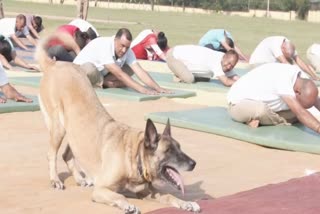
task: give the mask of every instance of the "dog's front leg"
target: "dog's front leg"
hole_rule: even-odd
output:
[[[140,214],[140,212],[138,208],[134,205],[130,204],[126,198],[122,195],[112,191],[109,189],[105,187],[95,187],[93,192],[92,199],[95,202],[107,204],[113,206],[115,206],[121,209],[126,213],[124,214]]]
[[[147,196],[147,199],[150,199],[159,201],[160,203],[170,205],[177,208],[192,212],[200,212],[201,210],[200,206],[195,202],[189,201],[184,201],[170,194],[165,194],[161,193],[154,188],[154,187],[150,185],[151,194]]]

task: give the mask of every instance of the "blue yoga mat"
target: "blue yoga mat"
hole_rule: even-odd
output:
[[[32,99],[33,101],[32,103],[18,102],[13,101],[8,99],[6,103],[0,103],[0,113],[19,112],[33,111],[37,111],[40,110],[40,109],[37,97],[36,96],[24,95],[27,97]],[[0,91],[0,96],[4,96],[3,95]]]
[[[223,85],[223,83],[216,79],[212,79],[208,82],[198,82],[189,84],[187,83],[177,82],[173,81],[173,76],[175,76],[171,73],[170,73],[149,72],[149,73],[154,80],[160,85],[166,87],[181,89],[202,90],[206,91],[219,92],[224,92],[228,91],[230,87],[227,87]],[[248,72],[249,71],[245,69],[241,69],[237,68],[238,69],[234,69],[234,72],[240,76],[241,76]],[[133,77],[137,79],[139,78],[135,77]]]
[[[147,95],[139,93],[131,89],[127,88],[110,88],[106,89],[97,89],[96,91],[99,96],[106,96],[119,99],[122,99],[134,101],[142,101],[153,100],[158,99],[162,97],[175,98],[186,98],[194,96],[196,96],[196,93],[191,91],[176,90],[175,89],[173,94],[167,94],[151,95]],[[21,85],[36,87],[40,87],[40,78],[42,77],[37,76],[39,77],[17,77],[9,78],[9,81],[14,84]]]
[[[320,154],[320,135],[299,123],[295,124],[292,126],[263,126],[256,128],[251,128],[244,124],[233,121],[230,117],[226,109],[222,107],[206,107],[208,108],[171,112],[157,112],[146,115],[145,118],[149,118],[156,122],[165,124],[169,118],[171,125],[178,127],[199,131],[211,133],[228,137],[264,146],[269,147],[287,150],[297,151]]]

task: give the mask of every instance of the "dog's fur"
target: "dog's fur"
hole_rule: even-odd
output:
[[[188,211],[199,212],[200,208],[197,203],[183,201],[168,194],[161,194],[153,188],[152,183],[156,180],[163,180],[169,182],[178,189],[183,188],[183,184],[177,178],[178,174],[177,169],[191,171],[195,166],[195,162],[181,151],[179,143],[171,137],[170,124],[168,123],[163,133],[159,135],[151,120],[147,121],[145,132],[131,128],[114,120],[103,107],[96,95],[89,80],[79,66],[69,62],[57,62],[50,59],[44,50],[47,40],[39,44],[36,54],[41,69],[44,73],[40,86],[39,102],[50,134],[50,140],[48,156],[50,180],[53,187],[59,189],[65,188],[58,176],[56,166],[57,153],[64,138],[67,138],[68,145],[62,157],[79,185],[94,185],[92,197],[93,201],[120,207],[126,213],[140,213],[139,209],[128,202],[124,195],[118,193],[125,190],[135,193],[139,196],[157,200]]]

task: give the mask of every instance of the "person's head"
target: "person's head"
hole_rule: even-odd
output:
[[[159,32],[157,36],[157,43],[159,47],[161,50],[165,50],[166,49],[168,45],[168,41],[166,37],[164,32]]]
[[[32,20],[32,25],[33,27],[38,33],[42,31],[44,27],[43,28],[42,22],[42,18],[39,16],[34,16]]]
[[[12,57],[11,52],[12,52],[12,48],[10,44],[4,36],[0,36],[0,54],[4,56],[8,62],[12,61]]]
[[[297,101],[300,103],[303,108],[307,109],[313,107],[316,102],[318,98],[318,89],[316,85],[312,80],[308,79],[301,78],[300,75],[297,78],[296,83],[295,81],[294,89]]]
[[[284,57],[285,57],[290,63],[294,55],[295,51],[295,47],[293,43],[286,39],[284,39],[282,44],[281,47],[282,52]]]
[[[83,49],[89,41],[90,41],[89,36],[86,32],[82,32],[79,30],[78,29],[75,33],[75,40],[78,45],[81,48],[79,49]]]
[[[115,45],[114,43],[115,49],[115,53],[116,57],[122,57],[127,52],[130,47],[132,40],[132,35],[129,30],[125,28],[120,28],[122,29],[119,29],[115,36],[115,41],[114,39]]]
[[[239,55],[238,54],[234,49],[229,49],[224,55],[221,62],[222,68],[224,72],[228,72],[232,70],[237,63],[239,59]]]
[[[22,31],[26,24],[26,17],[22,14],[20,14],[16,16],[16,22],[15,27],[16,31]]]
[[[91,41],[92,40],[94,39],[97,38],[97,35],[95,31],[94,31],[90,26],[86,32],[88,35]]]

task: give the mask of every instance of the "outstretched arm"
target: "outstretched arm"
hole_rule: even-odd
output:
[[[10,70],[12,69],[12,67],[5,57],[1,54],[0,55],[0,61],[2,65],[6,68]]]
[[[31,24],[27,26],[29,30],[30,31],[31,31],[34,36],[38,39],[40,39],[40,37],[38,33],[34,27],[33,28],[32,24]]]
[[[243,53],[240,48],[235,45],[235,50],[238,54],[241,59],[247,62],[249,62],[249,60]]]
[[[294,59],[297,64],[302,70],[310,75],[312,79],[316,80],[320,80],[320,79],[313,70],[310,70],[312,69],[308,66],[306,64],[299,56],[295,56],[295,58]]]
[[[30,34],[25,37],[29,40],[29,42],[35,46],[37,45],[37,42]]]
[[[15,51],[14,50],[11,54],[13,61],[16,65],[23,67],[28,69],[37,70],[37,68],[29,64],[22,59],[23,58],[18,57]]]
[[[146,84],[146,85],[160,93],[172,93],[172,92],[166,89],[160,87],[152,78],[148,73],[148,72],[143,69],[137,61],[136,63],[134,63],[130,66],[134,72],[142,82]]]
[[[10,36],[10,40],[11,39],[21,48],[25,50],[28,50],[27,46],[25,46],[17,36],[13,34],[13,35]]]
[[[230,87],[240,78],[236,75],[235,75],[231,77],[225,76],[227,75],[224,75],[216,77],[222,82],[224,86]]]
[[[289,107],[291,110],[297,117],[300,122],[309,128],[315,131],[316,132],[320,133],[320,122],[308,111],[301,106],[301,105],[294,96],[281,96],[281,97]],[[320,105],[319,104],[319,98],[318,101],[317,105]],[[316,107],[318,108],[320,106]]]
[[[109,65],[105,65],[106,69],[111,73],[119,80],[124,83],[127,87],[131,88],[141,93],[146,94],[156,94],[156,92],[148,89],[144,87],[133,79],[117,65],[115,64],[107,64]]]

